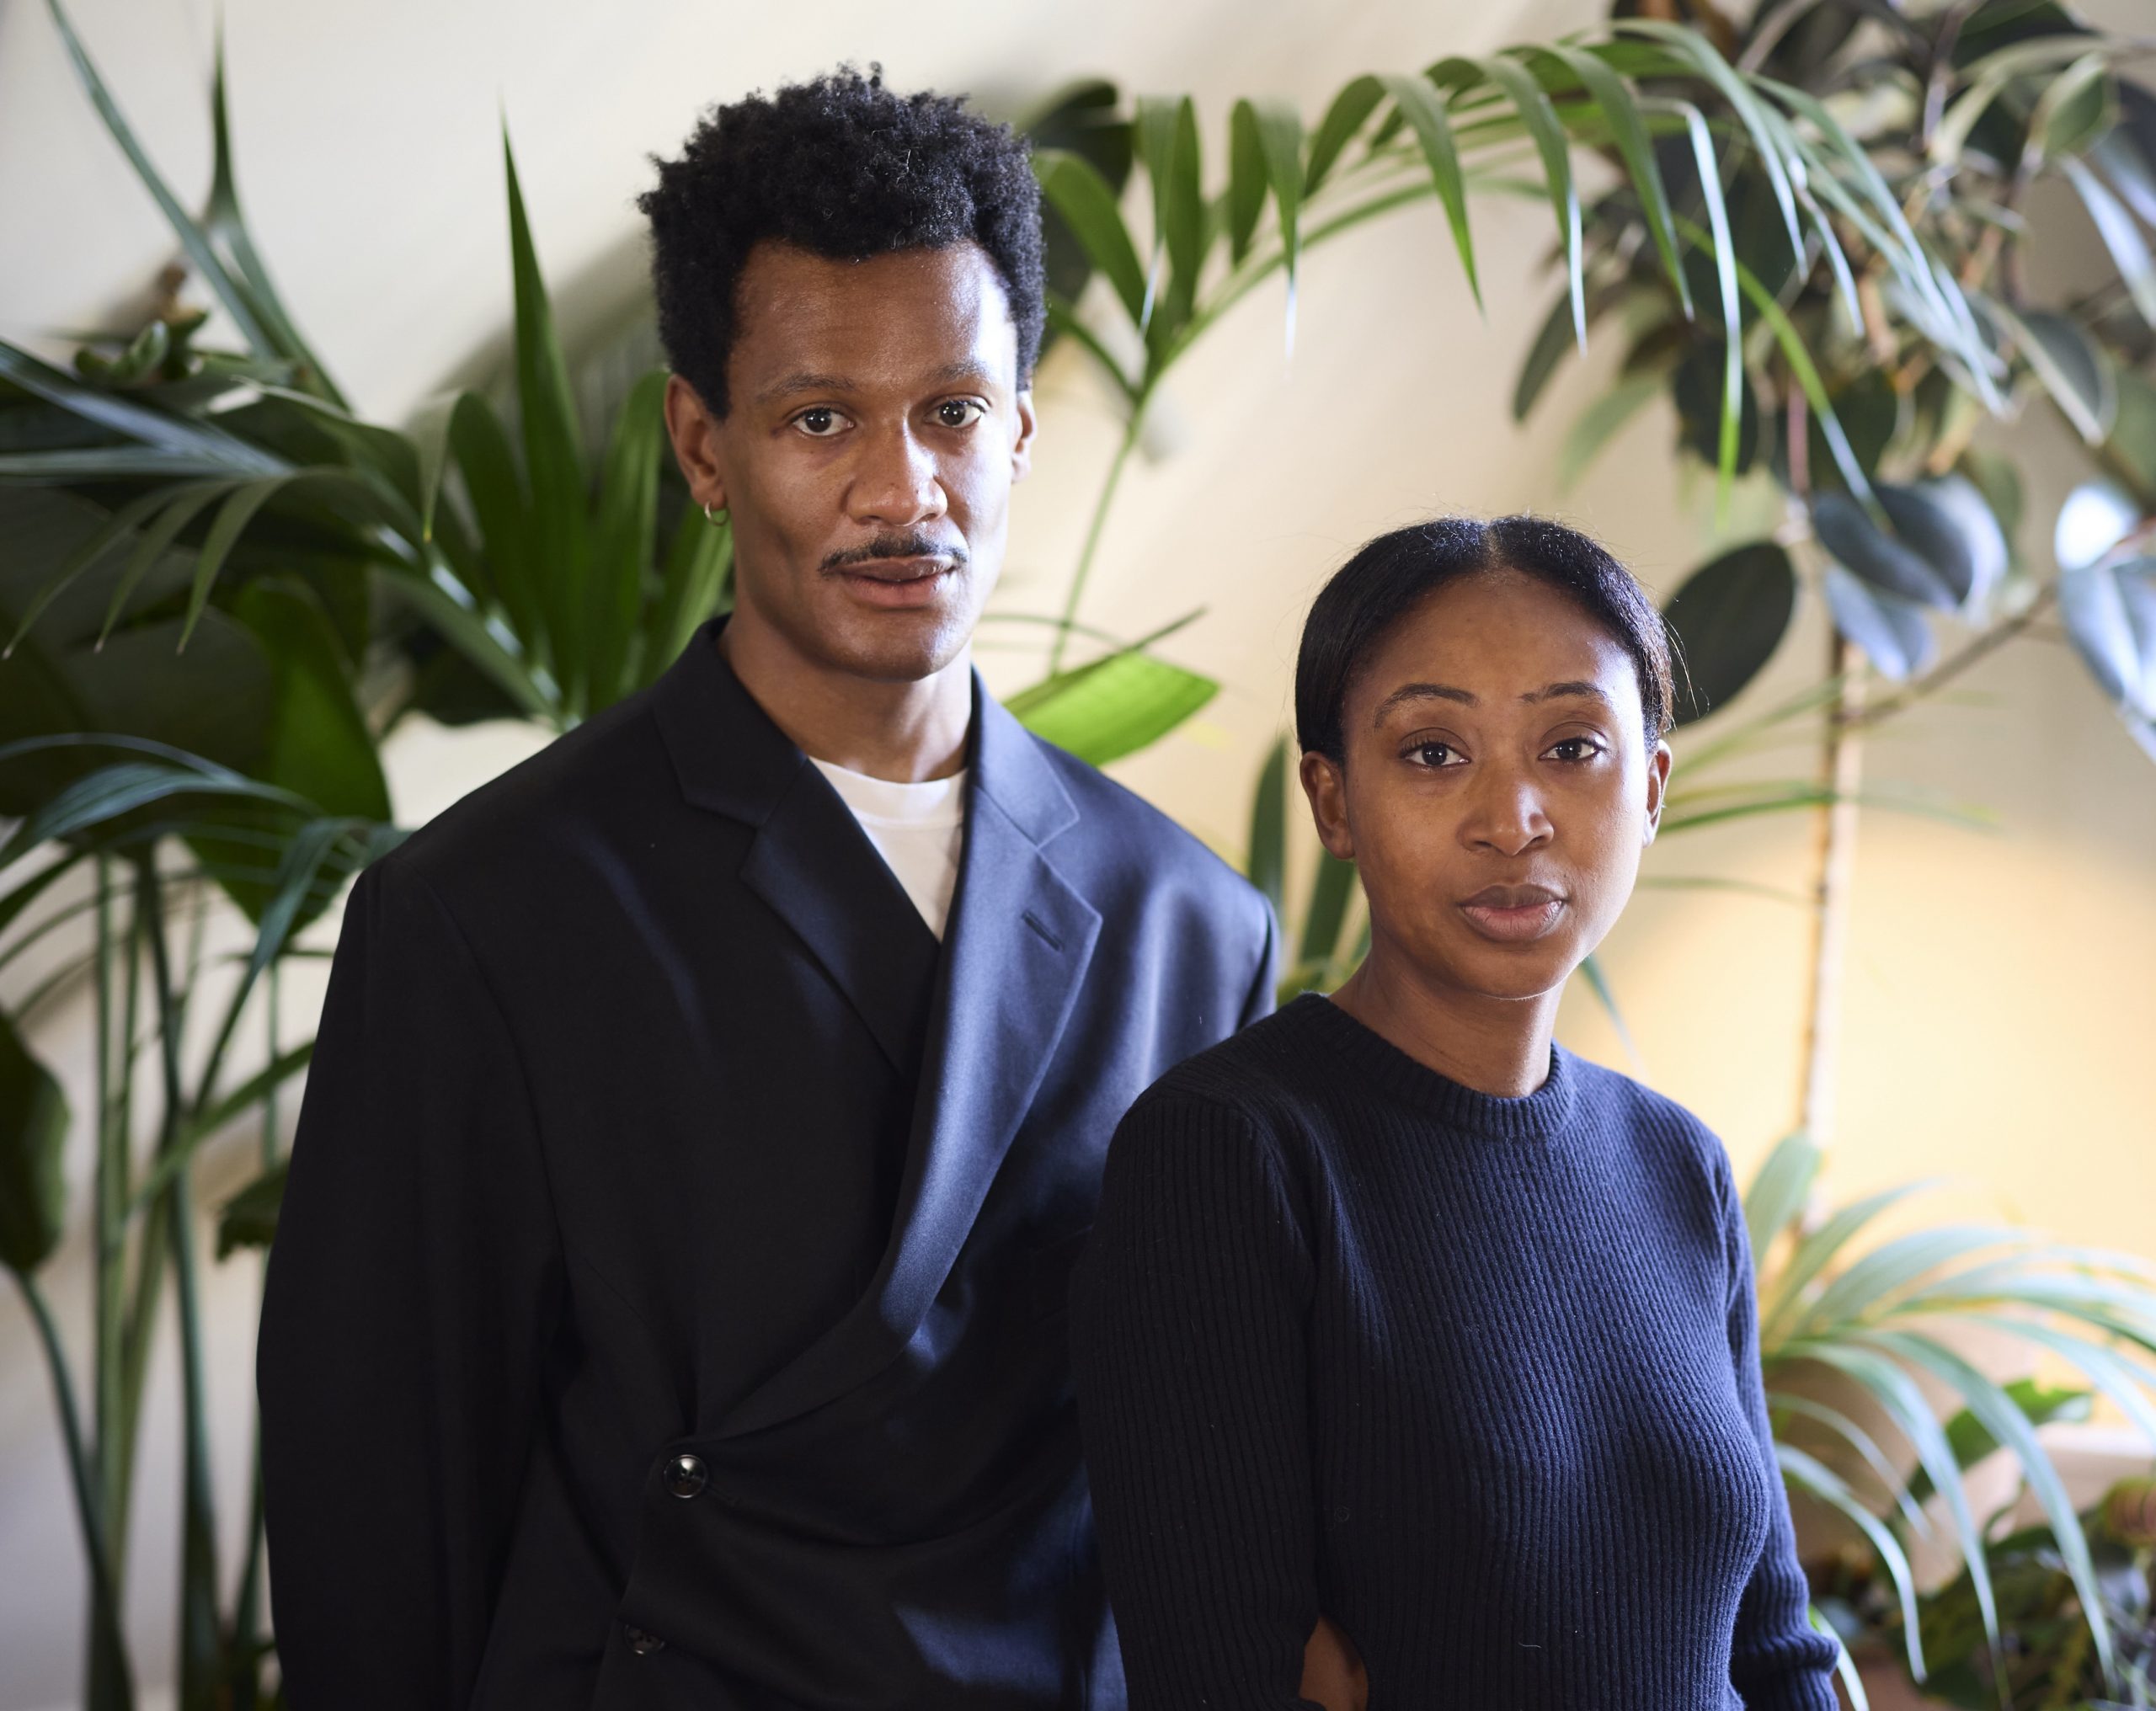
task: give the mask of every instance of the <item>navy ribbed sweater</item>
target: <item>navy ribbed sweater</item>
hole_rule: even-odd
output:
[[[1545,1085],[1520,1100],[1482,1095],[1428,1069],[1322,997],[1310,995],[1168,1074],[1129,1111],[1112,1143],[1099,1218],[1072,1286],[1070,1336],[1103,1562],[1120,1632],[1132,1711],[1283,1711],[1296,1706],[1303,1648],[1321,1610],[1350,1637],[1368,1667],[1370,1711],[1833,1711],[1832,1644],[1812,1630],[1764,1413],[1745,1228],[1724,1149],[1694,1117],[1626,1079],[1555,1048]]]

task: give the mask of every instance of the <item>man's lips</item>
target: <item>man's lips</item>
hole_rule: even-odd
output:
[[[835,567],[830,573],[841,578],[857,600],[883,610],[909,610],[931,606],[942,598],[957,571],[959,561],[954,554],[923,555],[866,559]]]
[[[1465,919],[1483,936],[1502,942],[1522,942],[1539,938],[1553,928],[1567,903],[1565,897],[1546,887],[1530,884],[1516,886],[1495,885],[1486,887],[1458,905]]]

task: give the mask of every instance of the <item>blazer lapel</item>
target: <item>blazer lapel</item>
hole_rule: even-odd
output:
[[[1079,818],[1051,765],[1014,717],[985,695],[975,677],[973,754],[963,859],[930,1026],[919,1106],[891,1243],[870,1292],[850,1314],[744,1402],[724,1424],[726,1436],[762,1429],[824,1405],[894,1361],[921,1324],[953,1266],[1064,1031],[1102,925],[1100,914],[1062,877],[1044,847]]]
[[[683,655],[657,685],[653,706],[686,797],[696,805],[744,821],[757,831],[738,877],[798,935],[848,1000],[894,1066],[910,1077],[922,1064],[939,946],[917,909],[835,791],[743,688],[714,646],[723,619],[701,627]]]

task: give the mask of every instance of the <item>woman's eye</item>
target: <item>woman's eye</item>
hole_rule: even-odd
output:
[[[1416,743],[1405,751],[1405,758],[1417,766],[1435,770],[1460,764],[1462,759],[1450,745],[1436,740]]]
[[[936,407],[936,415],[940,424],[948,429],[959,429],[969,427],[986,414],[985,407],[974,399],[952,399],[945,401]]]
[[[829,407],[814,407],[803,412],[794,418],[794,425],[808,437],[832,438],[844,424],[846,418],[835,409]]]
[[[1607,751],[1602,744],[1590,737],[1574,737],[1562,739],[1552,745],[1548,752],[1561,760],[1575,764],[1588,761]]]

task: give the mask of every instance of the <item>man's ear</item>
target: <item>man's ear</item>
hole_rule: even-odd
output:
[[[1299,778],[1310,807],[1315,827],[1326,850],[1341,860],[1354,860],[1353,841],[1348,824],[1345,792],[1344,770],[1341,764],[1318,752],[1305,752],[1299,764]]]
[[[1647,808],[1642,843],[1652,844],[1657,832],[1667,794],[1667,786],[1673,760],[1673,753],[1667,741],[1658,741],[1650,756],[1647,784]]]
[[[693,386],[678,374],[669,375],[663,406],[666,427],[678,465],[695,504],[723,510],[728,503],[718,443],[719,425]]]
[[[1033,392],[1029,386],[1017,393],[1016,401],[1018,429],[1011,450],[1013,481],[1022,479],[1030,472],[1032,444],[1038,425]]]

